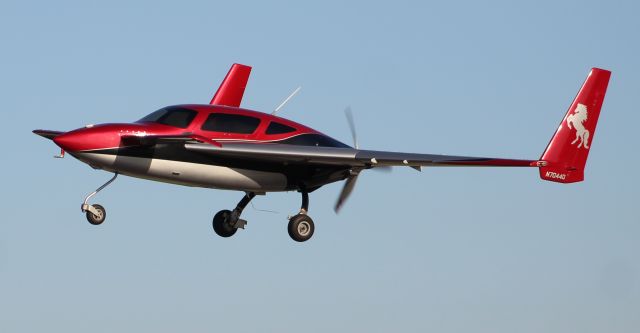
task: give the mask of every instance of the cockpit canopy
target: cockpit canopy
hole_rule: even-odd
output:
[[[286,144],[312,146],[337,147],[345,148],[349,146],[327,136],[317,133],[300,133],[299,129],[274,119],[243,114],[220,112],[208,112],[206,118],[201,120],[195,126],[199,128],[194,131],[203,131],[202,135],[209,136],[205,133],[210,132],[214,137],[218,135],[225,135],[225,138],[232,138],[245,139],[249,136],[260,138],[264,137],[265,141]],[[184,106],[169,106],[158,110],[140,119],[136,123],[155,123],[183,129],[189,128],[199,112]],[[259,126],[264,122],[268,122],[265,127]],[[274,135],[277,141],[271,141]]]

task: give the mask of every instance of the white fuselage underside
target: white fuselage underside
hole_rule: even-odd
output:
[[[284,191],[287,185],[287,180],[285,175],[281,173],[269,172],[212,165],[169,160],[83,152],[74,154],[75,157],[93,167],[134,177],[181,185],[199,187],[258,192]]]

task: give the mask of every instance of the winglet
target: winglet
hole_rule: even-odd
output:
[[[545,180],[562,183],[578,182],[584,180],[584,169],[596,129],[596,125],[598,120],[611,74],[608,70],[593,68],[571,105],[546,149],[540,159],[540,177]]]
[[[236,107],[240,106],[243,96],[251,71],[251,67],[237,63],[232,65],[229,71],[210,102],[213,105],[222,105]]]

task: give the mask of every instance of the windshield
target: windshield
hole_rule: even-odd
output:
[[[187,128],[197,114],[196,111],[180,107],[165,107],[154,112],[146,116],[138,121],[136,122],[151,122],[181,128]]]

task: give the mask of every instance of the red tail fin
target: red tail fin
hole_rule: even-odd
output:
[[[249,77],[251,71],[251,67],[239,64],[233,64],[211,101],[210,104],[225,105],[235,107],[239,107],[241,103],[242,99]]]
[[[584,170],[588,155],[594,136],[598,119],[605,95],[611,72],[603,69],[593,68],[589,74],[543,154],[540,160],[540,177],[545,180],[563,183],[578,182],[584,180]]]

